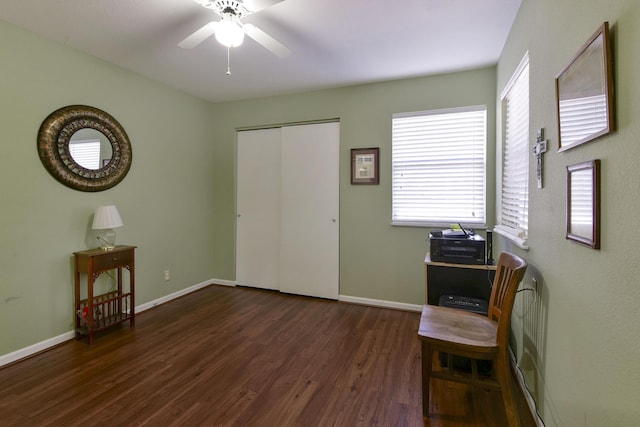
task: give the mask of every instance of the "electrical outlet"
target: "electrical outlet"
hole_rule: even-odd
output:
[[[164,270],[164,281],[169,281],[170,279],[170,270],[166,269],[168,270]]]

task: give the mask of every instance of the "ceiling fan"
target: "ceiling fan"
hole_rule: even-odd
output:
[[[178,46],[185,49],[192,49],[214,34],[219,42],[228,48],[236,47],[242,44],[245,34],[276,55],[282,58],[286,57],[291,53],[290,49],[268,34],[251,24],[243,24],[239,19],[243,17],[279,3],[284,0],[192,0],[206,8],[214,10],[222,19],[218,21],[211,21],[180,42]]]

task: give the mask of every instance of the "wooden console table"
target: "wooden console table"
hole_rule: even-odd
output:
[[[132,327],[135,322],[135,273],[134,254],[135,246],[126,246],[120,245],[108,251],[99,248],[74,253],[75,259],[75,323],[76,339],[88,335],[89,344],[93,343],[94,333],[123,322],[129,320]],[[102,273],[115,269],[117,286],[113,291],[98,295],[94,295],[94,282]],[[81,299],[81,274],[87,274],[87,299]],[[129,290],[124,289],[122,273],[123,269],[129,270]]]
[[[440,296],[445,294],[480,298],[489,302],[492,283],[495,276],[496,265],[461,264],[440,262],[431,261],[430,254],[427,253],[424,260],[425,268],[425,304],[438,305]]]

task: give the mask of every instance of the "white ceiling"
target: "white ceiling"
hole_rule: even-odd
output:
[[[192,50],[181,49],[176,44],[209,21],[219,20],[218,14],[189,0],[0,0],[0,19],[210,101],[219,102],[457,71],[496,64],[521,2],[515,0],[286,0],[243,18],[242,22],[254,24],[290,48],[293,53],[285,58],[279,58],[248,37],[240,47],[231,50],[231,76],[227,76],[227,50],[212,37]]]

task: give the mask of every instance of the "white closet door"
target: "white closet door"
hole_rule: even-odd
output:
[[[284,292],[333,299],[338,299],[339,290],[339,123],[318,124],[286,127],[282,127],[281,174],[281,208],[280,290]]]
[[[270,289],[279,289],[280,241],[280,191],[281,183],[280,146],[281,142],[280,129],[275,129],[237,132],[237,213],[236,236],[236,280],[239,285]]]

